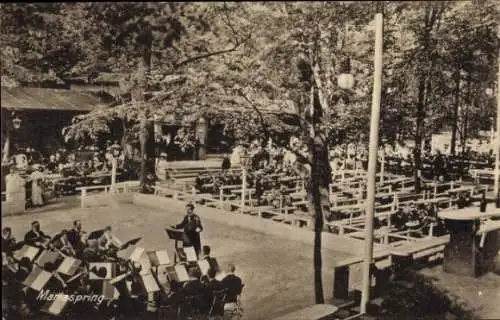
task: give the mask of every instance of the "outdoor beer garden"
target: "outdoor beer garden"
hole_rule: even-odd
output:
[[[85,45],[71,71],[59,71],[53,51],[41,52],[57,72],[45,73],[15,58],[2,73],[2,305],[4,319],[89,319],[247,319],[263,319],[255,302],[248,311],[244,296],[257,288],[243,262],[247,257],[233,253],[220,240],[259,247],[260,235],[311,247],[311,272],[293,274],[294,278],[307,277],[315,295],[304,307],[282,306],[268,319],[353,319],[394,307],[376,303],[401,276],[440,265],[444,274],[477,279],[500,272],[500,69],[495,2],[487,1],[483,8],[469,4],[409,4],[400,8],[395,3],[267,4],[172,4],[181,11],[169,11],[166,4],[60,4],[49,10],[36,4],[32,8],[72,27],[61,41],[44,32],[39,37],[69,45],[79,41]],[[199,34],[189,29],[180,38],[156,39],[194,14]],[[136,38],[110,16],[119,13],[141,16]],[[34,14],[16,5],[2,7],[12,36],[17,16]],[[422,19],[424,27],[406,40],[399,24],[411,26],[413,14]],[[99,52],[103,71],[92,73],[83,67],[95,62],[94,52]],[[179,18],[178,24],[166,22],[151,12],[162,9],[161,15]],[[69,216],[54,224],[50,216],[66,209]],[[459,25],[469,21],[471,10],[476,23],[464,32]],[[317,10],[321,5],[339,13],[340,19]],[[90,33],[102,38],[104,48],[86,38]],[[246,242],[233,234],[238,227],[247,231]],[[464,57],[450,49],[456,44],[466,46]],[[427,49],[407,49],[404,41],[412,41]],[[206,52],[194,45],[208,41],[213,47]],[[453,37],[433,24],[440,19]],[[207,225],[217,226],[217,236],[207,233]],[[395,21],[398,10],[402,11],[404,23]],[[93,25],[102,21],[104,35]],[[419,38],[420,31],[437,43]],[[11,39],[10,50],[22,45]],[[494,37],[496,44],[485,44],[487,37]],[[124,38],[111,40],[113,31]],[[172,223],[182,212],[182,223]],[[331,278],[323,289],[324,274]],[[311,26],[301,27],[309,16]],[[79,16],[85,25],[73,23]],[[288,39],[277,36],[286,31]],[[52,24],[48,19],[40,29]]]

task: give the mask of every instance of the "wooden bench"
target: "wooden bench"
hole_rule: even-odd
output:
[[[325,320],[331,316],[336,312],[337,312],[338,308],[332,305],[322,304],[316,304],[287,314],[278,318],[274,318],[274,320]]]
[[[442,258],[444,249],[446,245],[449,241],[449,236],[435,237],[437,238],[426,239],[400,245],[391,249],[391,254],[396,257],[411,258],[412,261],[425,259],[429,262]]]
[[[130,188],[139,187],[139,181],[127,181],[118,183],[114,185],[106,185],[88,186],[78,187],[74,189],[81,192],[80,199],[81,204],[81,208],[84,208],[87,195],[88,195],[88,191],[97,190],[103,190],[104,194],[117,193],[115,194],[122,193],[126,193],[130,191]]]
[[[360,275],[361,270],[361,266],[363,262],[363,257],[357,256],[353,256],[336,263],[334,269],[333,297],[339,299],[347,299],[350,291],[355,290],[359,290],[359,283],[352,283],[353,278],[357,278],[356,274]],[[381,249],[373,252],[373,262],[377,269],[382,270],[386,270],[392,266],[392,260],[389,249]],[[380,285],[383,281],[378,281],[375,282]]]
[[[111,185],[101,185],[97,186],[79,187],[75,188],[76,191],[80,191],[81,192],[80,199],[81,208],[85,208],[85,203],[88,191],[97,190],[102,190],[107,194]]]

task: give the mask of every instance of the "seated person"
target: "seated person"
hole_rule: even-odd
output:
[[[88,245],[83,251],[81,259],[86,262],[98,262],[102,260],[102,256],[99,250],[98,240],[89,240],[87,243]]]
[[[10,227],[4,227],[2,231],[2,239],[1,246],[2,256],[11,257],[15,248],[16,244],[16,240],[15,239],[12,235],[12,231]]]
[[[55,248],[59,250],[65,254],[71,256],[75,256],[76,252],[68,238],[68,231],[66,230],[62,230],[60,234],[56,235],[51,242]]]
[[[213,307],[212,314],[214,316],[223,316],[224,312],[224,303],[217,303],[216,298],[217,298],[216,294],[221,291],[225,289],[223,284],[219,281],[215,279],[217,273],[215,269],[211,268],[207,272],[208,277],[208,281],[204,285],[204,292],[203,292],[205,304],[211,308]]]
[[[203,173],[200,172],[195,179],[194,186],[197,191],[201,191],[203,183]]]
[[[47,235],[40,230],[40,224],[38,221],[34,221],[31,225],[32,229],[26,233],[24,239],[25,243],[34,246],[41,246],[49,240],[50,240],[50,236]]]
[[[462,193],[460,193],[456,202],[458,209],[462,209],[466,207],[467,205],[467,201],[466,196]]]
[[[51,156],[50,154],[49,160],[46,167],[48,171],[52,172],[53,173],[57,171],[58,167],[58,163],[56,161],[56,156],[52,154]]]
[[[118,238],[112,233],[112,229],[111,226],[107,226],[104,230],[103,234],[98,240],[99,249],[102,250],[107,250],[114,246],[114,247],[119,248],[122,244]]]
[[[213,268],[216,272],[220,272],[220,269],[216,259],[210,256],[211,250],[210,246],[206,245],[202,247],[202,255],[200,259],[201,260],[206,260],[209,262],[210,268]]]
[[[237,303],[238,297],[241,293],[243,284],[241,278],[234,274],[235,270],[235,266],[232,264],[228,264],[226,268],[226,275],[221,281],[223,285],[227,290],[226,297],[226,303]]]

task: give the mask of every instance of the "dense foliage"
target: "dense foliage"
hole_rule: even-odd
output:
[[[349,2],[273,3],[124,3],[2,4],[2,77],[19,81],[39,81],[43,79],[63,79],[73,75],[94,77],[103,72],[111,72],[121,75],[122,91],[119,98],[121,105],[109,110],[98,110],[80,119],[68,133],[71,137],[80,137],[84,132],[107,130],[106,122],[113,118],[136,119],[144,107],[152,109],[150,115],[170,113],[179,106],[195,118],[200,111],[227,125],[227,133],[241,137],[247,134],[266,133],[262,122],[269,122],[273,133],[283,129],[293,133],[300,121],[287,121],[288,127],[272,113],[291,113],[302,117],[309,93],[301,85],[297,70],[297,61],[303,58],[309,63],[309,52],[314,54],[317,92],[324,108],[323,124],[332,144],[367,139],[367,133],[372,76],[373,21],[376,4]],[[463,139],[490,125],[493,114],[493,100],[485,94],[485,89],[491,87],[495,78],[495,63],[498,53],[497,20],[499,5],[494,1],[474,2],[387,2],[385,6],[384,55],[384,104],[382,112],[382,132],[389,140],[424,139],[447,124]],[[141,90],[138,83],[139,63],[144,57],[144,45],[150,49],[147,91],[154,97],[151,107],[131,103],[132,91]],[[337,88],[335,76],[344,57],[349,57],[355,85],[351,92]]]

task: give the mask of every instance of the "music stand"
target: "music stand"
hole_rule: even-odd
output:
[[[167,228],[165,230],[169,238],[175,241],[174,248],[174,253],[175,251],[174,258],[174,264],[176,264],[177,260],[177,253],[176,253],[178,248],[183,248],[184,244],[184,243],[187,239],[187,237],[183,230]],[[182,243],[182,246],[179,246],[179,243]]]

